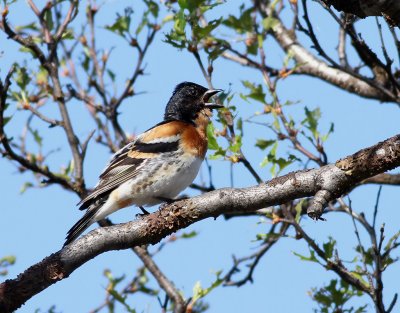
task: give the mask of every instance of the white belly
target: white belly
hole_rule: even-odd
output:
[[[171,164],[164,164],[154,173],[153,178],[149,177],[141,178],[127,183],[122,186],[130,196],[133,204],[140,206],[149,206],[164,202],[159,199],[173,199],[183,190],[191,184],[196,177],[201,165],[203,161],[202,159],[190,156],[186,157],[181,157]],[[137,181],[143,180],[146,182],[141,184]],[[150,180],[151,184],[149,185],[148,179]]]
[[[176,159],[172,162],[156,163],[151,166],[152,170],[145,174],[143,173],[135,178],[121,185],[111,194],[109,198],[96,215],[96,220],[101,219],[114,212],[122,208],[134,204],[138,206],[151,206],[163,202],[163,199],[174,199],[177,195],[191,184],[196,177],[202,163],[203,159],[197,158],[191,156],[181,157]]]

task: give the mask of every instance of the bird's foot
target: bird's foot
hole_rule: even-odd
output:
[[[143,208],[145,207],[139,206],[140,210],[141,208],[142,213],[138,213],[134,216],[136,216],[136,218],[141,218],[145,216],[151,214],[146,210]]]

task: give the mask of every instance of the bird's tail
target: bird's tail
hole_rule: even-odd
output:
[[[94,204],[90,207],[89,207],[85,214],[68,232],[66,238],[66,240],[63,247],[64,247],[72,242],[82,234],[90,225],[96,221],[95,216],[96,218],[96,213],[98,212],[102,205],[96,205]]]

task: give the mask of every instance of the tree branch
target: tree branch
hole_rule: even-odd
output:
[[[264,18],[272,15],[276,21],[276,23],[272,31],[272,35],[284,51],[292,54],[294,59],[299,66],[296,70],[296,72],[320,78],[346,91],[357,94],[362,97],[376,99],[387,102],[392,101],[398,103],[400,102],[399,98],[380,84],[372,79],[364,77],[353,71],[349,71],[345,68],[338,68],[330,66],[310,53],[304,46],[299,43],[295,35],[285,27],[281,19],[277,15],[273,13],[269,6],[260,5],[259,11]]]
[[[382,16],[386,18],[393,26],[395,25],[400,26],[400,1],[384,0],[379,1],[373,0],[323,0],[323,2],[329,6],[332,5],[336,10],[345,12],[353,14],[361,18],[364,18],[368,16]]]
[[[66,278],[80,266],[98,255],[107,251],[125,249],[146,244],[155,244],[168,235],[201,220],[211,217],[215,218],[221,215],[238,211],[247,211],[251,212],[268,206],[281,204],[298,198],[314,196],[320,190],[328,190],[332,196],[338,197],[366,178],[392,169],[400,165],[400,134],[373,146],[362,150],[337,162],[316,169],[293,172],[256,186],[244,188],[225,188],[214,191],[189,199],[181,200],[165,206],[161,210],[129,223],[95,229],[88,234],[29,268],[15,279],[7,280],[0,285],[0,312],[10,312],[15,310],[33,296],[60,280]]]
[[[141,260],[146,268],[151,272],[153,276],[157,281],[161,288],[165,291],[168,296],[172,301],[174,305],[174,313],[185,313],[185,309],[186,305],[184,300],[177,289],[176,289],[174,285],[164,274],[159,268],[152,258],[149,254],[146,248],[142,246],[135,246],[133,249],[137,255]]]

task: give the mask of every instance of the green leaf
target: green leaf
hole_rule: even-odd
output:
[[[185,15],[183,10],[180,10],[176,16],[174,24],[174,31],[179,35],[183,35],[185,34],[186,20]]]
[[[322,142],[325,142],[328,138],[330,134],[334,132],[334,125],[332,122],[329,130],[328,133],[321,137]]]
[[[126,302],[127,297],[120,294],[115,290],[113,289],[109,290],[108,291],[112,297],[125,307],[126,310],[131,313],[136,313],[136,310],[130,307]]]
[[[44,20],[49,31],[52,31],[54,27],[54,24],[51,10],[47,9],[45,12],[44,16]]]
[[[271,140],[257,139],[257,141],[255,145],[262,150],[264,150],[275,143],[277,141],[275,140]]]
[[[360,273],[353,271],[349,273],[352,275],[350,276],[352,276],[360,281],[364,285],[366,289],[369,289],[370,288],[370,284],[365,280],[364,281],[363,277]]]
[[[298,224],[300,222],[302,210],[303,205],[305,200],[303,199],[302,199],[296,204],[295,209],[296,213],[295,220]]]
[[[186,39],[185,35],[179,35],[175,32],[173,31],[165,35],[165,40],[163,41],[169,44],[178,49],[182,49],[186,47],[187,40]]]
[[[0,266],[6,266],[15,264],[16,260],[16,257],[14,256],[9,255],[9,256],[2,257],[0,260]]]
[[[31,30],[38,31],[39,29],[36,22],[33,22],[25,25],[15,26],[15,30],[18,32],[20,32],[24,30]]]
[[[242,81],[242,83],[246,88],[250,89],[250,93],[244,96],[251,98],[264,104],[265,104],[266,101],[265,100],[266,95],[263,90],[263,88],[261,84],[257,84],[257,85],[248,81]]]
[[[215,134],[215,129],[213,124],[211,123],[209,123],[207,127],[208,148],[208,149],[213,150],[218,150],[219,148],[219,146],[216,139]]]
[[[108,75],[112,81],[112,82],[116,82],[115,81],[116,76],[114,72],[108,69],[106,70]]]
[[[37,58],[37,56],[35,52],[29,48],[25,47],[20,47],[19,50],[20,52],[27,53],[32,54],[30,55],[34,58]]]
[[[131,21],[131,16],[132,12],[126,11],[125,15],[121,16],[122,15],[117,15],[117,18],[115,22],[110,26],[106,26],[105,28],[110,31],[120,35],[120,36],[124,36],[124,34],[129,32],[130,25]]]
[[[12,116],[8,117],[4,117],[3,120],[3,126],[5,126],[12,118]]]
[[[198,25],[194,26],[193,29],[193,33],[197,38],[199,40],[208,36],[209,36],[210,33],[221,24],[222,20],[222,18],[219,19],[210,21],[206,26],[202,27]]]
[[[279,158],[275,160],[275,162],[279,167],[279,172],[281,171],[289,165],[293,163],[293,160],[289,158],[287,159],[281,158]]]
[[[178,0],[178,3],[181,9],[188,9],[190,13],[191,13],[198,8],[203,4],[204,4],[205,0]]]
[[[62,40],[71,40],[75,39],[74,34],[74,33],[73,29],[67,29],[62,35]]]
[[[229,150],[233,152],[234,153],[239,153],[240,150],[242,146],[242,137],[240,135],[236,135],[233,141],[229,146]]]
[[[223,21],[223,24],[228,27],[233,29],[240,34],[244,34],[248,32],[253,32],[253,20],[251,15],[253,10],[252,8],[243,11],[243,6],[242,8],[238,18],[232,15],[229,15],[228,18]]]
[[[35,142],[41,147],[42,147],[42,143],[43,139],[39,134],[39,131],[38,130],[34,130],[30,128],[29,129],[30,133],[32,134]]]
[[[304,261],[308,261],[312,262],[319,263],[318,259],[316,258],[315,253],[313,250],[310,250],[310,255],[311,256],[307,257],[295,252],[292,252],[294,255],[300,258],[300,260]]]
[[[0,276],[4,276],[8,274],[7,266],[8,267],[14,264],[16,260],[15,256],[6,256],[2,258],[0,258]]]
[[[302,124],[306,126],[311,132],[312,133],[314,138],[316,139],[319,137],[319,133],[317,129],[318,125],[318,122],[321,117],[321,113],[319,108],[317,108],[313,110],[310,111],[307,107],[305,107],[305,111],[306,117],[302,122]]]
[[[20,191],[20,194],[26,193],[24,192],[29,188],[33,187],[33,184],[30,182],[25,182],[20,189],[19,193]]]
[[[47,70],[46,70],[41,66],[39,69],[39,70],[36,75],[36,83],[39,85],[43,85],[47,84],[48,80],[48,74]]]
[[[281,237],[281,235],[276,233],[260,233],[256,234],[256,241],[260,241],[260,240],[264,241],[269,240],[275,240],[280,237]]]
[[[189,233],[183,233],[181,236],[181,238],[186,239],[193,238],[197,236],[199,234],[195,231],[193,231]]]
[[[211,285],[211,286],[205,289],[202,288],[200,281],[197,281],[193,288],[193,292],[192,301],[194,303],[200,299],[204,297],[208,294],[214,289],[222,284],[223,280],[223,279],[220,278],[221,271],[218,271],[216,274],[216,279]]]
[[[15,73],[15,80],[18,86],[23,90],[25,90],[26,86],[30,83],[31,80],[29,76],[25,67],[22,67],[18,66]]]
[[[72,158],[71,160],[68,164],[67,168],[64,171],[64,175],[68,175],[72,173],[74,169],[74,161]]]
[[[319,308],[318,312],[324,313],[332,312],[353,313],[360,313],[367,312],[366,310],[367,306],[365,305],[360,307],[355,310],[352,306],[348,309],[344,306],[348,301],[355,297],[359,297],[363,295],[363,292],[359,291],[353,286],[342,280],[341,279],[339,284],[337,279],[332,279],[329,284],[319,289],[313,287],[311,296],[313,300],[317,302]],[[317,312],[315,309],[314,312]]]
[[[385,251],[387,251],[392,248],[393,244],[395,244],[400,235],[400,231],[397,232],[391,237],[387,243],[384,248]]]
[[[157,18],[159,14],[159,6],[155,1],[151,0],[144,0],[145,3],[148,8],[149,12],[153,15],[154,18]]]
[[[328,257],[328,259],[332,258],[335,246],[336,246],[336,240],[335,240],[331,237],[329,237],[329,241],[328,242],[323,244],[323,249],[325,253],[327,259]]]
[[[226,150],[220,147],[213,153],[215,154],[209,155],[209,159],[212,160],[216,160],[222,158],[220,157],[225,157],[226,153]]]
[[[271,16],[265,17],[262,21],[263,28],[267,31],[272,30],[279,24],[279,20]]]

